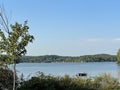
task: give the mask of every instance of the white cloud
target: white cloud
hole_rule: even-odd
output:
[[[120,38],[115,38],[114,40],[116,41],[120,41]]]
[[[91,42],[120,42],[120,38],[109,38],[111,39],[107,38],[87,38],[89,39],[84,39],[84,41]]]
[[[103,41],[103,39],[97,38],[91,38],[87,39],[87,41],[94,42],[99,41]]]

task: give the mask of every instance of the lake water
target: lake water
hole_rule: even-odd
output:
[[[62,76],[66,74],[72,76],[76,76],[77,73],[83,72],[88,73],[88,76],[93,77],[97,75],[99,75],[103,73],[107,73],[112,75],[110,76],[117,77],[118,77],[118,74],[119,68],[116,63],[117,62],[96,62],[82,63],[74,62],[76,63],[69,62],[71,63],[21,63],[17,64],[17,71],[18,75],[19,75],[23,73],[26,78],[29,75],[33,76],[34,75],[39,71],[45,73],[46,75],[50,74],[53,75],[57,75]]]

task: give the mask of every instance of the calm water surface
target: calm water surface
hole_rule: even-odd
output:
[[[25,77],[29,75],[33,76],[34,74],[35,76],[36,72],[41,71],[39,72],[44,72],[46,74],[57,75],[62,76],[66,74],[71,75],[69,76],[74,76],[78,73],[80,72],[84,72],[88,73],[88,76],[93,77],[97,75],[101,75],[99,74],[104,73],[112,74],[110,75],[116,77],[118,76],[118,72],[119,68],[116,63],[117,62],[97,62],[81,63],[74,63],[70,62],[72,63],[23,63],[17,64],[17,71],[18,75],[22,74],[23,73]]]

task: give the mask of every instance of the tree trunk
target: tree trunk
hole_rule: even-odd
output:
[[[13,66],[13,90],[16,90],[16,63],[14,61]]]

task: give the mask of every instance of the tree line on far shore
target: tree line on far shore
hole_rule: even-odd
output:
[[[94,55],[91,55],[77,56],[72,57],[74,56],[65,56],[51,55],[37,56],[24,56],[20,59],[19,63],[25,63],[23,62],[32,63],[39,63],[46,62],[44,63],[57,62],[113,62],[117,61],[117,56],[116,55],[102,54],[98,54]]]

